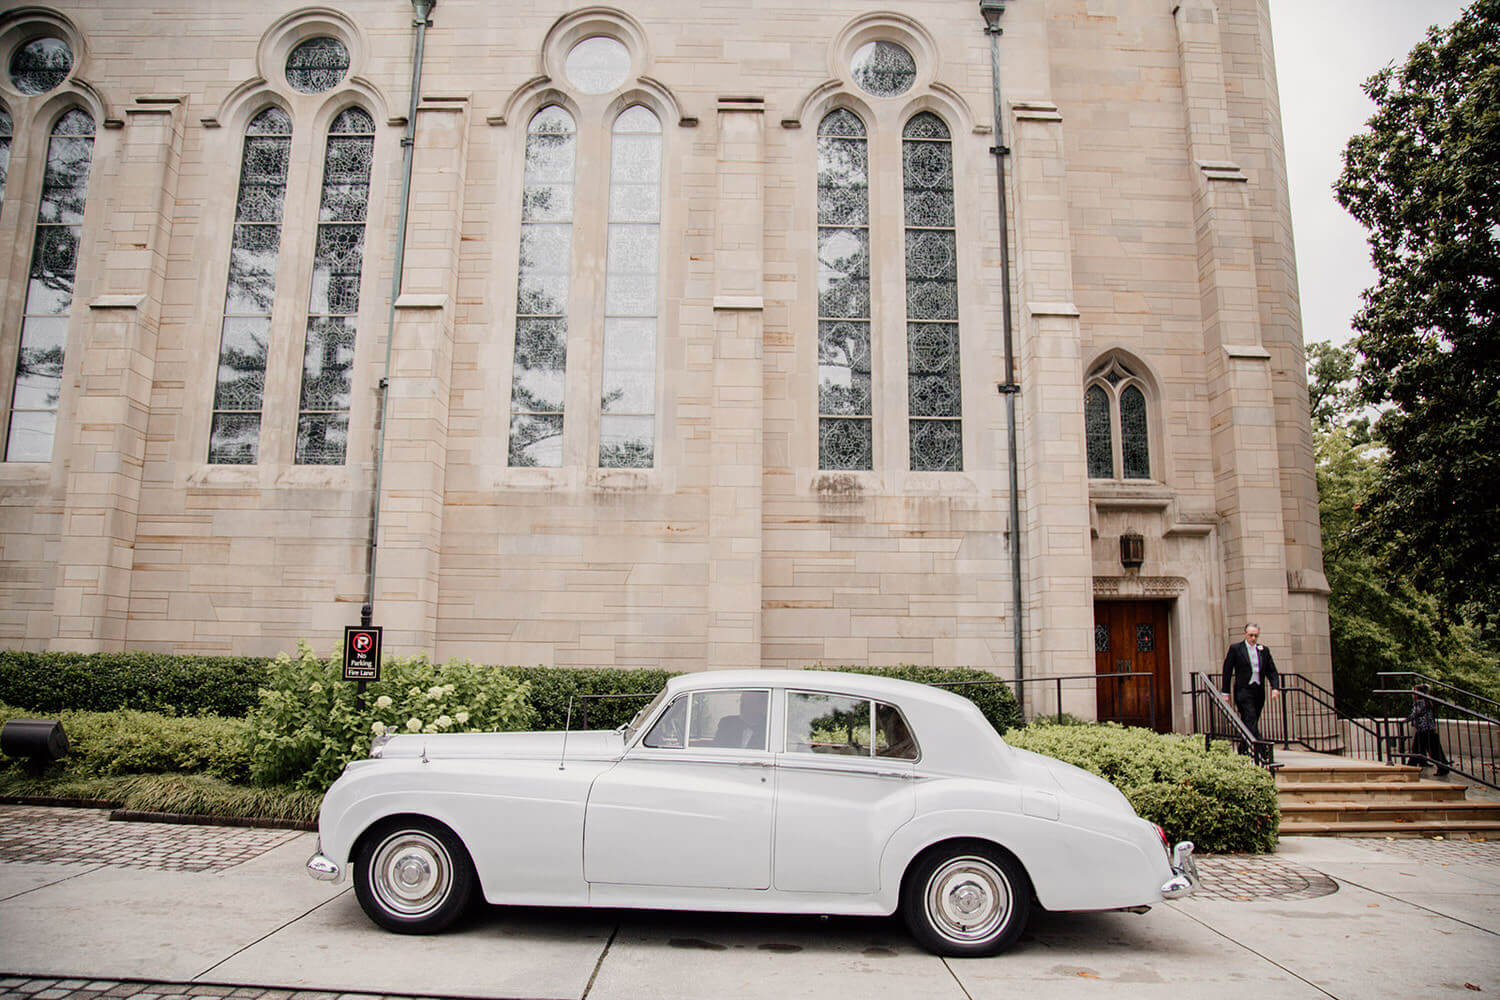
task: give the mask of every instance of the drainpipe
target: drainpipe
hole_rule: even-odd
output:
[[[369,627],[373,618],[373,604],[375,599],[379,517],[382,490],[389,382],[396,321],[396,302],[402,291],[405,247],[408,222],[417,113],[423,64],[426,29],[430,26],[430,14],[437,0],[412,0],[415,33],[408,115],[402,145],[402,178],[388,325],[387,346],[384,373],[379,382],[379,427],[371,517],[367,553],[367,583],[366,600],[361,610],[361,624]]]
[[[1003,139],[1003,114],[1000,77],[999,21],[1005,10],[1003,0],[980,0],[979,7],[990,43],[993,108],[993,125],[995,144],[990,150],[996,161],[1002,281],[1002,316],[1005,363],[1005,381],[996,388],[1005,397],[1007,430],[1010,514],[1010,546],[1012,581],[1014,652],[1017,703],[1023,721],[1025,717],[1022,581],[1021,570],[1019,485],[1016,398],[1020,388],[1017,382],[1014,356],[1008,214],[1006,195],[1006,158],[1010,152]]]

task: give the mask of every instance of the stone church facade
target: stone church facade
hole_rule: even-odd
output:
[[[1328,624],[1290,215],[1266,0],[1009,0],[994,37],[970,0],[619,5],[439,0],[422,32],[421,85],[411,101],[418,26],[403,0],[225,2],[91,0],[0,12],[0,401],[0,643],[20,648],[270,654],[305,638],[328,650],[367,600],[370,532],[377,531],[373,610],[390,650],[504,663],[702,668],[905,663],[978,666],[1012,678],[1018,629],[1026,677],[1154,672],[1159,710],[1183,728],[1189,671],[1212,671],[1246,619],[1258,621],[1281,666],[1329,683]],[[1121,715],[1088,680],[1065,684],[1064,707],[1081,715]],[[1014,389],[1018,519],[1012,524],[1007,396]],[[1003,159],[1008,243],[1003,254],[996,150]],[[1020,546],[1020,614],[1013,603],[1012,532]],[[1010,303],[1015,377],[1004,362],[1005,304]],[[404,199],[406,227],[399,295],[392,295]],[[1036,685],[1027,702],[1049,710],[1053,687]]]

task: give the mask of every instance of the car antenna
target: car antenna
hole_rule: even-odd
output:
[[[570,694],[566,712],[564,736],[562,743],[562,755],[559,765],[559,770],[565,770],[566,750],[567,740],[571,722],[571,713],[574,695]]]

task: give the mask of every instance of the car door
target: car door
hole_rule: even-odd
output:
[[[785,720],[784,737],[777,760],[774,883],[776,890],[867,894],[880,888],[880,861],[888,840],[915,812],[915,765],[919,755],[914,736],[896,707],[855,696],[807,691],[787,691],[780,717]]]
[[[592,883],[766,890],[770,884],[775,771],[768,747],[770,692],[761,688],[686,692],[669,703],[649,729],[616,765],[593,781],[586,810],[584,838],[585,878]]]

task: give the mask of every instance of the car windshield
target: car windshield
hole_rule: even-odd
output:
[[[655,710],[665,697],[667,689],[663,688],[630,721],[622,726],[619,731],[623,733],[625,743],[629,744],[644,722]]]

